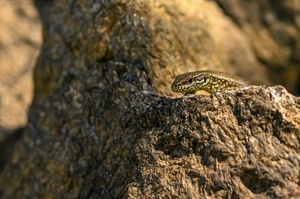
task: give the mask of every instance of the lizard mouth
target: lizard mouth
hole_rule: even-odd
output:
[[[174,82],[171,86],[172,91],[177,92],[188,92],[192,89],[189,89],[189,86],[179,86],[179,85],[175,83]]]
[[[181,92],[185,89],[183,89],[181,85],[180,87],[176,82],[173,82],[171,86],[172,91],[177,92]]]

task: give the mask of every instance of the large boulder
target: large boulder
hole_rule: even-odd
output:
[[[34,71],[35,95],[29,114],[28,123],[20,140],[15,146],[14,154],[2,172],[0,178],[1,196],[7,198],[181,198],[290,197],[300,196],[299,185],[299,151],[300,100],[287,92],[284,87],[251,86],[232,91],[221,92],[208,96],[174,94],[170,88],[173,78],[179,73],[194,70],[207,69],[222,70],[238,74],[256,83],[268,83],[267,71],[257,60],[246,37],[223,13],[216,3],[204,1],[129,1],[122,0],[85,2],[84,1],[56,1],[47,17],[43,17],[44,29],[44,43]]]

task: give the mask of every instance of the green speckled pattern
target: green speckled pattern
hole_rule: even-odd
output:
[[[213,71],[197,71],[193,72],[190,72],[182,74],[177,76],[172,84],[171,89],[175,92],[191,93],[202,90],[207,92],[211,94],[219,91],[230,90],[235,89],[239,87],[247,86],[247,83],[243,80],[239,78],[232,75],[221,72]]]

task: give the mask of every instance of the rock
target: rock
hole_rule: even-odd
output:
[[[6,1],[2,0],[0,3],[0,27],[1,31],[0,38],[0,117],[0,127],[10,130],[26,125],[28,108],[32,100],[33,90],[33,85],[32,76],[34,64],[39,52],[42,41],[41,34],[41,24],[36,10],[31,1]],[[2,141],[6,138],[6,134],[1,129],[0,134],[0,141]]]
[[[198,96],[192,95],[174,99],[157,97],[148,103],[141,103],[132,109],[125,118],[125,131],[128,137],[137,137],[135,152],[137,169],[141,173],[133,186],[139,191],[138,199],[146,196],[168,198],[234,198],[268,198],[277,197],[290,198],[300,196],[299,181],[299,155],[300,149],[299,145],[300,113],[299,109],[300,99],[292,96],[282,87],[256,87],[252,86],[238,91],[233,91],[214,94],[210,96]]]
[[[274,83],[283,85],[294,93],[300,95],[300,72],[298,68],[300,63],[300,14],[300,2],[298,1],[289,0],[279,1],[275,3],[271,0],[261,1],[247,1],[227,0],[225,1],[216,1],[223,9],[228,16],[235,21],[247,37],[250,44],[254,47],[256,55],[267,68],[271,78]]]
[[[6,198],[176,198],[259,197],[299,197],[299,148],[300,99],[288,93],[283,87],[251,86],[238,90],[216,93],[209,96],[196,95],[180,96],[171,92],[170,86],[174,76],[181,72],[206,68],[227,70],[231,69],[242,76],[248,74],[249,80],[267,82],[266,73],[262,66],[255,58],[245,37],[229,20],[225,19],[214,2],[198,1],[175,1],[164,3],[153,1],[125,1],[124,0],[90,2],[76,1],[62,1],[54,3],[47,18],[43,16],[44,30],[44,44],[36,65],[34,78],[35,86],[34,100],[29,113],[29,119],[20,141],[16,144],[13,156],[0,175],[1,197]]]

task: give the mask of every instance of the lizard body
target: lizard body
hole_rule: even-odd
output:
[[[220,91],[238,89],[236,88],[247,86],[247,83],[243,80],[235,76],[222,72],[212,71],[206,70],[204,71],[198,71],[185,73],[177,76],[172,84],[171,89],[175,92],[190,93],[194,93],[201,90],[205,91],[211,94]]]

